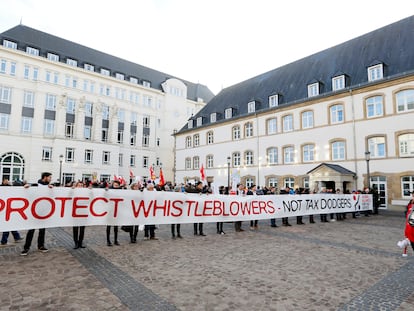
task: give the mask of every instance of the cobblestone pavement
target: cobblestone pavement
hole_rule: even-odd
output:
[[[139,232],[138,244],[131,244],[127,233],[120,231],[120,246],[106,247],[105,227],[86,227],[86,249],[73,250],[72,228],[55,228],[46,230],[46,241],[49,253],[41,253],[36,250],[37,230],[29,256],[19,256],[23,243],[14,243],[10,234],[9,246],[0,248],[0,303],[0,310],[232,310],[413,310],[414,300],[414,255],[410,248],[408,258],[401,258],[401,251],[396,244],[403,236],[404,218],[402,213],[382,211],[380,215],[333,222],[310,224],[305,216],[306,225],[296,225],[295,219],[290,219],[292,227],[270,227],[268,221],[259,221],[259,230],[249,230],[248,222],[243,223],[244,232],[235,233],[232,222],[224,224],[225,235],[216,234],[215,224],[205,224],[206,237],[193,236],[192,224],[182,225],[183,239],[172,240],[169,225],[161,225],[155,233],[160,240],[143,240],[143,232]]]

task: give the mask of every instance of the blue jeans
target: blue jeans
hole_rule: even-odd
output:
[[[9,234],[11,232],[3,232],[1,240],[1,244],[6,244],[8,240]],[[18,231],[11,231],[15,241],[19,240],[21,239],[20,235]]]

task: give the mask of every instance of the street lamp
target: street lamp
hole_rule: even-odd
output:
[[[62,154],[59,157],[60,168],[59,169],[59,180],[60,186],[63,186],[62,175],[62,165],[64,157]]]
[[[369,190],[370,188],[370,171],[369,167],[370,155],[370,151],[366,151],[365,154],[365,158],[367,165],[367,186]]]
[[[229,155],[227,158],[227,180],[228,192],[230,192],[230,170],[231,158]]]

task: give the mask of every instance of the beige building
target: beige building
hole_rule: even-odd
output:
[[[357,38],[242,82],[221,91],[176,134],[176,182],[184,182],[201,178],[199,170],[202,165],[205,169],[207,180],[217,186],[234,186],[238,181],[249,185],[301,188],[311,191],[320,191],[324,188],[343,191],[361,190],[368,184],[379,191],[382,209],[391,204],[405,204],[414,188],[414,57],[412,52],[414,47],[414,17],[410,17]]]
[[[173,180],[174,164],[173,150],[174,144],[173,132],[182,126],[190,116],[198,112],[213,96],[212,92],[205,86],[187,81],[104,53],[22,25],[19,25],[0,34],[0,136],[2,147],[0,154],[0,171],[2,178],[35,182],[43,171],[53,172],[55,182],[61,177],[66,182],[73,180],[88,179],[108,180],[120,175],[128,181],[131,174],[145,178],[149,176],[149,167],[153,165],[157,176],[161,165],[166,180]]]

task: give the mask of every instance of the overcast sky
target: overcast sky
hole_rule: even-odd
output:
[[[198,82],[207,86],[216,94],[224,88],[351,39],[414,14],[414,0],[379,1],[375,0],[350,0],[340,1],[318,0],[115,0],[74,0],[70,1],[48,0],[0,0],[0,33],[21,23],[25,25],[178,77],[193,82]]]

